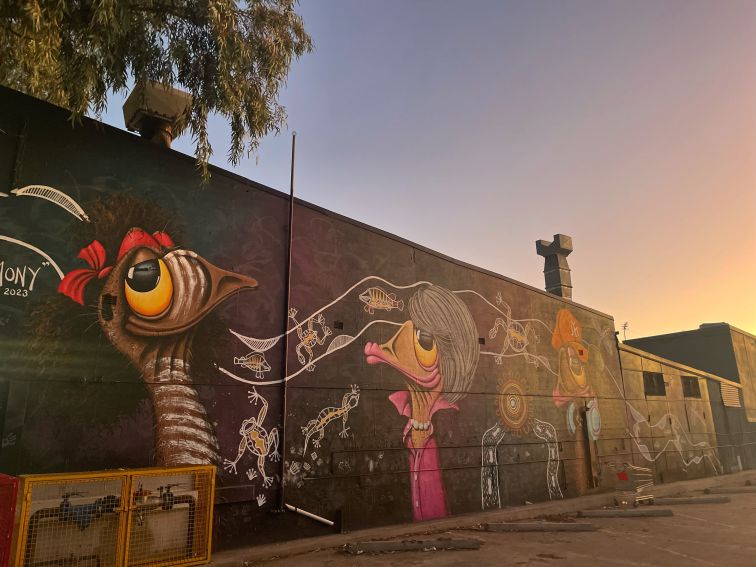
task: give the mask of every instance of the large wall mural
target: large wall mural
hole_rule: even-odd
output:
[[[400,284],[385,276],[366,275],[314,308],[306,298],[288,312],[286,334],[253,336],[254,322],[238,317],[226,321],[228,348],[211,357],[212,388],[227,390],[238,400],[242,386],[250,408],[245,415],[225,411],[199,394],[191,365],[197,326],[226,300],[242,292],[266,287],[253,276],[220,268],[176,241],[169,231],[131,225],[118,239],[113,236],[126,219],[108,226],[125,208],[148,209],[154,205],[137,197],[99,201],[91,212],[57,188],[33,184],[12,193],[50,201],[84,224],[107,234],[108,247],[95,237],[76,254],[78,267],[14,236],[2,235],[4,241],[38,256],[39,265],[15,265],[9,256],[0,260],[2,287],[17,286],[16,297],[32,291],[42,269],[57,277],[56,291],[91,317],[109,343],[124,356],[142,379],[152,414],[152,452],[144,464],[216,463],[229,484],[252,486],[257,507],[268,506],[283,481],[305,505],[320,507],[307,485],[328,475],[338,479],[381,473],[407,476],[392,489],[393,499],[405,500],[410,519],[426,520],[472,509],[468,490],[459,491],[459,471],[449,465],[451,453],[468,451],[454,433],[457,428],[479,446],[477,457],[464,456],[464,469],[478,469],[478,509],[497,508],[512,500],[517,465],[542,470],[530,479],[525,492],[558,499],[574,489],[565,469],[565,461],[582,461],[584,445],[602,441],[601,399],[622,400],[631,418],[627,431],[642,459],[653,462],[670,450],[676,450],[685,464],[708,459],[716,470],[720,467],[714,451],[686,458],[686,451],[708,445],[690,440],[682,424],[671,415],[674,435],[660,451],[650,448],[641,426],[656,428],[623,395],[610,320],[533,292],[524,310],[519,308],[510,283],[485,282],[480,289],[454,288],[424,279]],[[283,384],[297,384],[299,394],[284,432],[277,394]],[[371,443],[382,449],[366,469],[343,452],[348,445],[371,452]],[[370,415],[360,415],[368,397],[371,411],[380,413],[384,437],[370,441]],[[343,383],[334,383],[348,366],[364,369]],[[283,336],[288,336],[288,375],[283,375]],[[242,295],[236,302],[254,303],[255,295]],[[307,401],[307,392],[328,393]],[[532,296],[541,304],[533,316]],[[72,265],[66,273],[59,265]],[[405,494],[395,493],[404,484]]]
[[[0,190],[0,353],[6,366],[0,382],[0,469],[13,473],[204,463],[217,464],[221,514],[245,515],[240,525],[220,522],[224,534],[247,529],[262,534],[269,522],[248,519],[273,507],[284,489],[287,501],[323,516],[349,515],[352,527],[424,519],[582,493],[606,464],[617,460],[666,466],[663,454],[689,467],[703,462],[720,469],[715,448],[695,435],[674,412],[654,418],[639,399],[626,395],[611,317],[501,277],[462,265],[406,242],[302,204],[295,206],[290,305],[285,296],[287,201],[279,195],[215,173],[211,187],[186,193],[194,174],[183,162],[167,160],[143,170],[110,158],[110,170],[65,149],[50,155],[47,171],[29,171]],[[151,164],[155,154],[127,142],[118,142],[133,162]],[[61,136],[79,136],[64,125]]]

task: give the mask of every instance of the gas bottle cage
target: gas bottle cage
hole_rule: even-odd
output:
[[[105,471],[82,473],[20,476],[13,544],[13,567],[43,567],[55,565],[71,565],[80,567],[173,566],[199,565],[210,561],[211,547],[212,511],[214,498],[215,466],[199,466]]]
[[[653,470],[650,468],[637,466],[624,462],[622,463],[609,463],[609,467],[613,470],[616,475],[616,485],[617,495],[615,498],[615,504],[622,506],[636,506],[641,503],[653,503],[653,495],[649,493],[654,484]]]

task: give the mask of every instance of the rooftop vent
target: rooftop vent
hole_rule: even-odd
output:
[[[572,287],[570,269],[566,258],[573,250],[572,237],[561,234],[555,234],[551,242],[544,240],[535,241],[537,253],[545,258],[544,266],[545,288],[547,292],[566,299],[572,299]]]

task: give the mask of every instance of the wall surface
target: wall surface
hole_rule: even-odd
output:
[[[730,448],[730,439],[728,435],[719,436],[715,425],[714,410],[722,407],[720,396],[717,404],[712,404],[707,379],[691,369],[686,369],[658,357],[620,345],[620,356],[632,436],[639,452],[635,465],[645,466],[652,462],[656,482],[666,482],[719,474],[725,471],[720,454]],[[665,383],[665,395],[647,395],[644,390],[643,372],[661,373]],[[700,399],[683,395],[682,376],[698,380]],[[719,382],[713,381],[718,395]]]
[[[708,401],[646,400],[634,369],[647,363],[622,359],[632,378],[623,380],[612,317],[468,265],[304,203],[296,203],[293,234],[290,302],[285,285],[288,199],[282,194],[214,168],[210,187],[201,188],[191,159],[90,120],[72,129],[64,111],[0,88],[0,471],[21,473],[200,463],[218,464],[216,538],[222,545],[304,536],[325,529],[299,516],[275,513],[284,489],[284,501],[331,519],[340,516],[348,528],[425,519],[613,488],[611,463],[663,463],[664,478],[708,474],[716,469]],[[656,422],[669,418],[673,426],[671,434]]]

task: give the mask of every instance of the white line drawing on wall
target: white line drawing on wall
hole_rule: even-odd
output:
[[[266,360],[264,354],[260,352],[252,352],[243,357],[234,357],[234,364],[241,366],[255,372],[255,377],[259,379],[264,379],[264,373],[270,371],[271,367]]]
[[[532,342],[537,342],[538,338],[534,330],[529,322],[524,324],[516,320],[512,319],[510,306],[502,301],[500,295],[497,298],[497,303],[504,306],[505,316],[496,318],[493,326],[489,331],[489,338],[492,339],[496,338],[500,328],[503,332],[504,336],[502,343],[500,352],[503,354],[510,350],[515,353],[523,353]],[[497,362],[502,362],[498,358]]]
[[[11,196],[10,195],[6,193],[0,192],[0,197],[6,198]]]
[[[364,304],[364,310],[371,315],[375,313],[375,310],[380,310],[391,311],[396,309],[403,311],[405,301],[396,299],[396,294],[387,292],[383,288],[375,286],[369,288],[358,296],[359,300]]]
[[[507,430],[498,422],[483,434],[481,442],[482,459],[481,474],[481,504],[483,510],[501,507],[498,472],[498,461],[497,452],[498,446],[507,434]]]
[[[32,245],[17,239],[8,236],[0,235],[0,239],[11,243],[16,244],[31,250],[38,254],[47,260],[50,264],[57,272],[61,280],[65,277],[62,271],[55,261],[47,254],[43,251],[36,247]]]
[[[268,339],[258,339],[241,335],[229,329],[229,332],[235,336],[254,352],[264,352],[275,346],[283,335],[282,335]]]
[[[423,285],[431,285],[431,282],[425,281],[419,281],[412,284],[400,286],[378,276],[367,276],[356,283],[339,296],[313,313],[309,318],[302,322],[287,330],[286,334],[292,333],[302,326],[310,319],[322,313],[345,298],[356,289],[360,287],[366,282],[373,280],[379,281],[395,289],[401,290],[414,288]],[[233,334],[253,350],[257,352],[263,352],[273,347],[285,334],[281,334],[267,339],[262,339],[250,337],[246,337],[232,330],[229,331]]]
[[[345,292],[324,306],[317,310],[307,319],[289,329],[287,333],[297,332],[299,336],[303,326],[348,296],[356,289],[369,281],[381,282],[387,286],[399,290],[404,290],[432,284],[431,282],[423,280],[407,285],[398,285],[379,276],[367,276],[348,288]],[[333,339],[326,349],[325,353],[311,359],[309,364],[314,364],[326,357],[349,345],[357,339],[370,327],[375,324],[387,324],[401,327],[401,323],[385,320],[375,320],[370,322],[353,336],[347,335],[339,335]],[[248,337],[229,329],[229,331],[254,352],[265,352],[277,344],[284,334],[264,339]],[[559,376],[551,367],[546,356],[532,354],[526,351],[520,353],[502,354],[501,353],[481,351],[481,355],[495,356],[499,360],[507,357],[522,356],[528,362],[538,367],[543,367],[555,376]],[[304,367],[280,379],[261,382],[254,382],[238,375],[220,366],[218,370],[230,378],[242,383],[262,385],[274,385],[293,379],[309,367]],[[472,294],[478,297],[504,317],[508,314],[475,290],[455,290],[454,294]],[[522,324],[532,323],[541,325],[551,333],[552,329],[549,325],[538,319],[519,319],[518,322]],[[535,341],[531,340],[531,344],[537,341],[538,335],[534,332]],[[501,299],[500,293],[496,298]]]
[[[269,433],[263,425],[268,409],[268,401],[258,393],[254,387],[248,394],[249,402],[255,405],[258,401],[262,404],[258,415],[244,420],[239,432],[242,437],[236,457],[233,461],[224,458],[224,468],[229,472],[237,473],[237,464],[244,454],[248,451],[257,458],[257,468],[263,480],[263,487],[269,487],[273,482],[273,477],[266,476],[265,469],[265,462],[267,458],[276,463],[280,458],[278,450],[279,443],[278,428],[272,428]]]
[[[563,494],[559,482],[559,466],[560,462],[559,455],[559,448],[556,430],[552,424],[535,418],[533,429],[534,434],[545,442],[548,451],[547,472],[547,486],[550,500],[556,497],[563,498]]]
[[[339,346],[330,350],[313,359],[312,362],[314,364],[326,357],[346,347],[356,340],[366,331],[371,327],[378,324],[383,324],[401,327],[402,323],[398,323],[393,321],[383,320],[374,320],[365,325],[359,332]],[[271,380],[262,382],[254,382],[239,376],[220,366],[218,370],[229,377],[237,381],[248,384],[259,385],[273,385],[288,381],[296,377],[308,368],[303,367],[285,377],[284,379]]]
[[[297,309],[291,308],[288,313],[288,317],[293,320],[296,326],[297,335],[300,341],[295,348],[298,361],[309,371],[314,371],[315,367],[312,359],[315,357],[313,349],[316,345],[321,346],[325,344],[327,337],[331,335],[332,331],[326,324],[324,315],[320,313],[315,317],[311,318],[306,321],[306,328],[303,328],[296,319]],[[320,327],[320,331],[314,328],[316,324]],[[307,359],[302,351],[307,352]],[[319,336],[322,330],[323,335]]]
[[[723,472],[723,467],[717,456],[714,448],[704,441],[696,443],[692,441],[677,417],[670,413],[663,415],[655,424],[651,424],[648,418],[642,414],[624,397],[624,393],[616,378],[607,367],[605,371],[611,378],[627,407],[634,423],[628,432],[643,458],[650,462],[654,462],[665,453],[670,445],[676,449],[685,467],[702,462],[704,458],[708,459],[717,476]],[[662,448],[658,450],[656,456],[652,456],[652,451],[640,438],[640,426],[645,423],[652,429],[659,429],[666,430],[668,426],[675,438],[668,440]],[[699,450],[706,454],[685,459],[683,443],[688,444],[689,450]]]
[[[356,385],[351,385],[351,390],[346,393],[342,398],[342,402],[340,407],[326,407],[319,412],[317,417],[309,421],[306,426],[301,428],[305,438],[303,451],[303,455],[307,455],[307,447],[309,442],[313,435],[319,435],[312,440],[314,448],[319,448],[321,442],[325,435],[325,430],[328,424],[335,420],[340,418],[342,422],[342,431],[339,432],[339,436],[343,438],[347,437],[350,428],[347,425],[349,413],[358,406],[360,394],[360,388]]]
[[[257,472],[252,469],[247,469],[246,474],[247,478],[251,481],[255,479],[258,475]]]
[[[266,502],[266,498],[265,494],[261,494],[256,497],[256,501],[258,505],[258,507],[262,507]]]
[[[81,221],[89,222],[90,219],[78,203],[72,198],[63,192],[50,186],[40,185],[29,185],[24,187],[12,190],[11,193],[17,196],[27,196],[39,198],[49,201],[62,208]]]
[[[634,421],[630,434],[642,456],[648,461],[654,462],[667,451],[668,447],[672,445],[679,455],[685,467],[703,462],[704,458],[708,459],[716,474],[721,474],[723,468],[713,448],[706,442],[693,442],[682,424],[676,416],[670,413],[663,414],[658,421],[653,424],[630,404],[626,402]],[[652,450],[640,440],[640,427],[644,422],[652,429],[659,429],[671,432],[673,439],[668,439],[662,448],[656,451],[656,455],[652,456]],[[685,459],[685,450],[701,450],[703,455]]]
[[[533,420],[530,400],[525,394],[524,390],[516,378],[500,378],[497,386],[496,405],[499,422],[484,432],[481,442],[482,461],[481,476],[481,499],[482,509],[501,508],[498,471],[498,446],[507,434],[519,437],[529,432],[533,425]]]
[[[326,350],[326,354],[329,354],[334,351],[339,349],[344,346],[354,341],[355,337],[348,335],[342,334],[344,335],[339,335],[332,339],[328,346]]]

